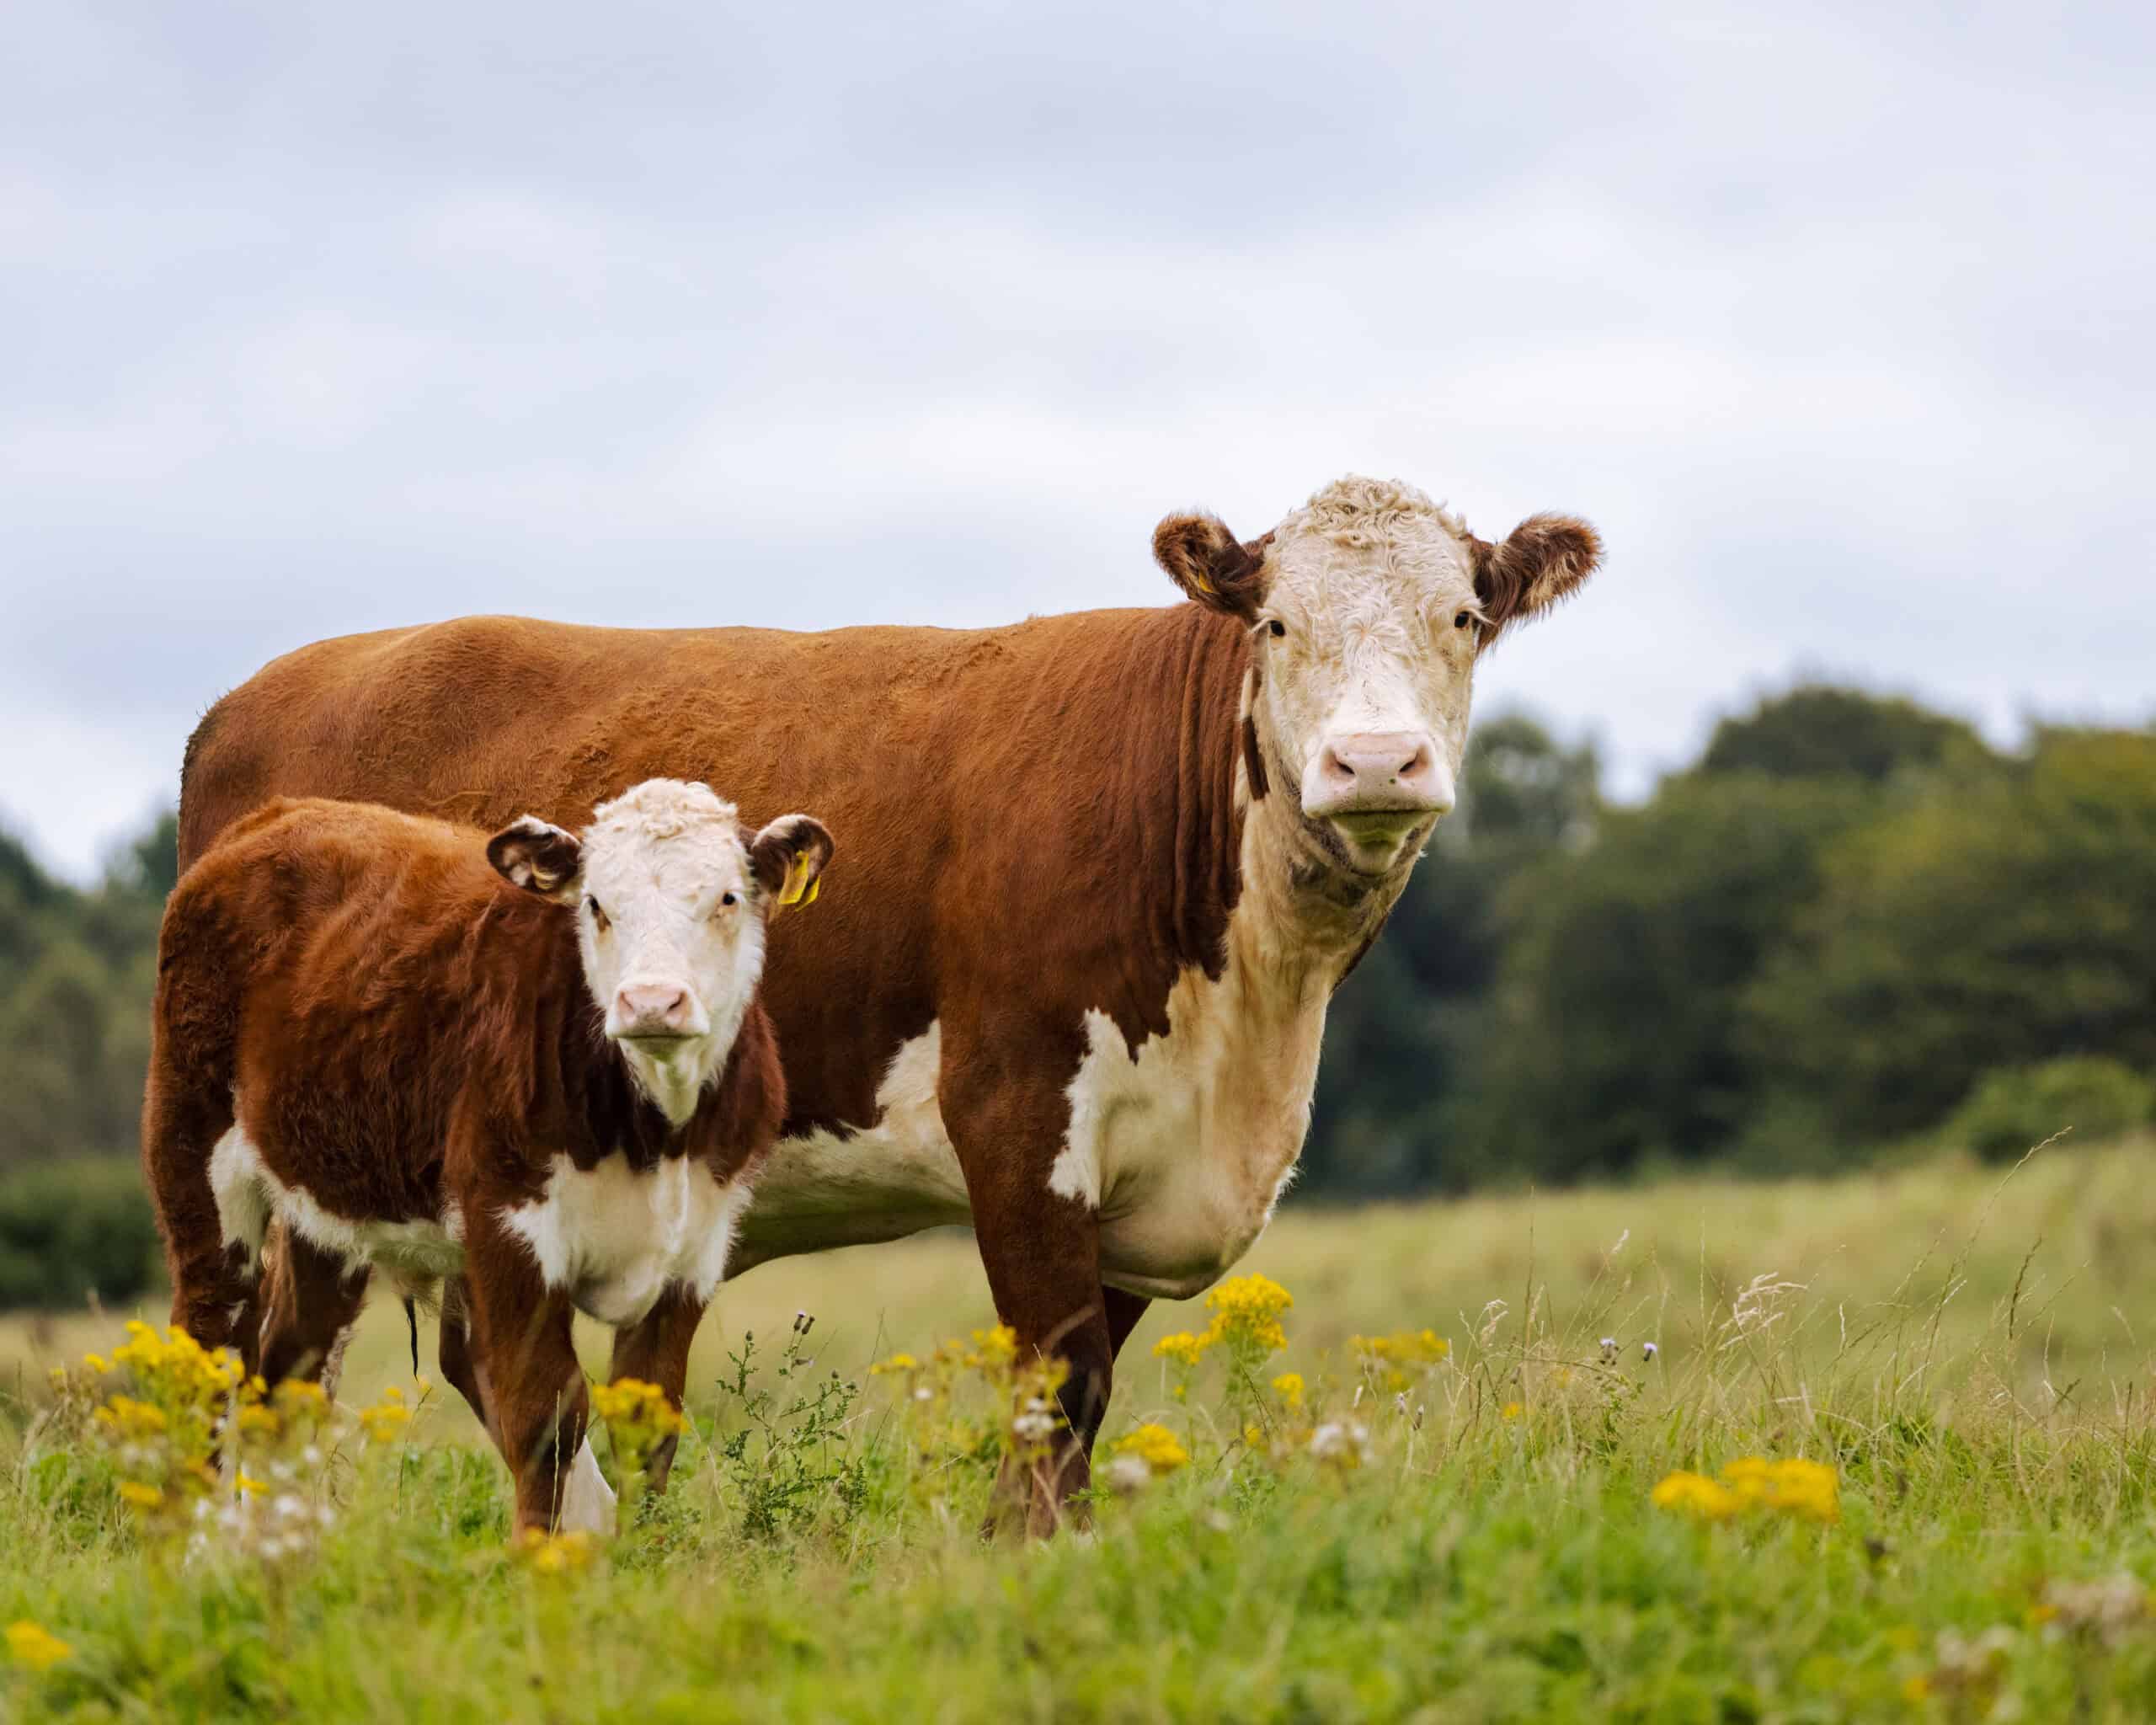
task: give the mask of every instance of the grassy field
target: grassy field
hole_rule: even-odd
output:
[[[0,1617],[12,1625],[0,1707],[8,1717],[531,1719],[2141,1719],[2156,1714],[2156,1531],[2148,1348],[2156,1311],[2156,1191],[2146,1142],[2095,1153],[2046,1151],[2015,1173],[1943,1164],[1815,1183],[1693,1183],[1337,1213],[1289,1208],[1246,1264],[1293,1295],[1275,1353],[1262,1309],[1157,1308],[1127,1351],[1103,1446],[1093,1532],[1027,1548],[977,1538],[1011,1402],[991,1340],[933,1351],[993,1322],[969,1240],[952,1236],[766,1267],[727,1291],[704,1336],[675,1482],[610,1549],[507,1550],[505,1477],[457,1401],[412,1386],[400,1311],[378,1306],[347,1365],[344,1413],[262,1440],[280,1471],[235,1529],[182,1521],[124,1502],[121,1485],[147,1466],[89,1417],[124,1378],[83,1372],[56,1404],[47,1369],[120,1341],[120,1314],[7,1325],[0,1345],[10,1380]],[[1187,1370],[1153,1344],[1219,1319],[1221,1337]],[[728,1360],[755,1335],[746,1379]]]

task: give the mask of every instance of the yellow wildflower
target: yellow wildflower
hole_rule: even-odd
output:
[[[1293,1297],[1283,1287],[1262,1274],[1254,1274],[1224,1281],[1206,1295],[1206,1306],[1215,1314],[1208,1333],[1208,1340],[1230,1342],[1262,1353],[1276,1351],[1286,1346],[1286,1335],[1279,1315],[1293,1305]]]
[[[1516,1421],[1523,1416],[1524,1410],[1523,1403],[1516,1400],[1505,1403],[1501,1411],[1501,1417],[1507,1421]]]
[[[1018,1349],[1016,1332],[1007,1325],[999,1324],[987,1330],[974,1330],[971,1333],[975,1353],[968,1358],[967,1364],[978,1369],[987,1369],[1007,1364],[1015,1359]]]
[[[1678,1471],[1668,1475],[1652,1489],[1650,1500],[1657,1508],[1681,1512],[1707,1520],[1723,1520],[1737,1513],[1742,1500],[1726,1486],[1690,1471]]]
[[[593,1535],[579,1530],[552,1534],[534,1526],[525,1530],[515,1545],[515,1557],[533,1573],[552,1577],[563,1575],[586,1567],[598,1548]]]
[[[318,1418],[326,1415],[328,1406],[327,1395],[319,1383],[307,1380],[286,1379],[277,1384],[272,1400],[286,1416],[302,1413]]]
[[[263,1482],[252,1477],[241,1471],[237,1476],[236,1482],[238,1491],[243,1494],[258,1495],[266,1491],[268,1487]]]
[[[873,1365],[870,1368],[871,1376],[914,1372],[919,1369],[919,1362],[910,1354],[901,1352],[894,1354],[889,1359]]]
[[[368,1439],[374,1443],[386,1445],[394,1441],[412,1418],[411,1410],[402,1405],[401,1396],[393,1390],[386,1392],[384,1402],[360,1410],[358,1417]]]
[[[1113,1445],[1115,1454],[1136,1455],[1156,1472],[1169,1472],[1185,1466],[1190,1459],[1187,1451],[1171,1430],[1154,1422],[1140,1425]]]
[[[1740,1458],[1722,1468],[1722,1479],[1744,1505],[1824,1522],[1838,1519],[1838,1482],[1834,1467],[1796,1457],[1771,1463],[1763,1457]]]
[[[1449,1341],[1426,1327],[1416,1332],[1401,1332],[1387,1337],[1351,1336],[1348,1342],[1349,1350],[1371,1362],[1391,1362],[1404,1365],[1430,1365],[1448,1358],[1451,1350]]]
[[[159,1488],[140,1482],[130,1480],[122,1482],[118,1487],[119,1493],[126,1501],[141,1509],[149,1510],[158,1507],[164,1502],[164,1494]]]
[[[678,1433],[682,1424],[680,1414],[675,1409],[659,1385],[626,1377],[610,1386],[595,1386],[590,1394],[594,1409],[611,1428],[622,1427],[647,1431],[663,1436]]]
[[[1280,1397],[1284,1405],[1290,1410],[1299,1410],[1304,1405],[1305,1396],[1305,1385],[1303,1378],[1299,1373],[1289,1372],[1276,1376],[1272,1381],[1272,1387]]]
[[[110,1371],[110,1366],[103,1356],[94,1352],[85,1354],[82,1362],[84,1367],[94,1374],[104,1375]]]
[[[1210,1339],[1185,1332],[1165,1336],[1156,1342],[1152,1350],[1154,1357],[1171,1359],[1187,1367],[1196,1367]]]
[[[73,1647],[31,1621],[20,1619],[7,1627],[6,1638],[10,1655],[16,1662],[41,1673],[72,1657]]]

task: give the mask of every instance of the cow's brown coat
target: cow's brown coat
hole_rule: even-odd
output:
[[[370,798],[485,825],[527,807],[569,825],[618,787],[658,773],[725,782],[752,818],[811,802],[849,835],[849,859],[814,915],[775,928],[765,998],[781,1035],[791,1097],[787,1135],[873,1124],[878,1082],[899,1047],[941,1021],[940,1102],[998,1310],[1028,1346],[1056,1348],[1071,1364],[1064,1405],[1079,1439],[1058,1458],[1055,1490],[1033,1494],[1031,1525],[1053,1525],[1057,1496],[1083,1484],[1115,1354],[1146,1301],[1102,1284],[1096,1215],[1049,1188],[1089,1008],[1106,1013],[1132,1049],[1166,1030],[1170,988],[1189,967],[1218,975],[1226,923],[1239,899],[1243,798],[1282,793],[1244,708],[1264,541],[1242,545],[1209,516],[1164,521],[1155,550],[1194,604],[1050,617],[989,630],[868,628],[804,635],[752,629],[611,630],[492,617],[326,641],[280,659],[214,708],[190,748],[180,817],[183,858],[264,797],[293,792]],[[1577,583],[1599,549],[1582,523],[1539,520],[1534,543],[1477,547],[1484,644]],[[1308,961],[1337,981],[1374,937],[1406,877],[1334,879],[1323,835],[1310,836],[1283,887],[1311,900]],[[798,1247],[757,1239],[751,1210],[737,1265]],[[508,718],[531,688],[548,692],[544,718]]]

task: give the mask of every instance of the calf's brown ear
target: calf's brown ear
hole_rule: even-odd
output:
[[[580,888],[581,842],[575,835],[531,814],[518,818],[488,841],[488,861],[504,878],[521,889],[559,902],[573,902]]]
[[[1254,623],[1264,597],[1263,539],[1248,546],[1238,541],[1218,517],[1203,513],[1169,515],[1155,529],[1152,545],[1156,560],[1189,597],[1212,609]]]
[[[1598,565],[1603,551],[1599,537],[1587,522],[1562,515],[1539,514],[1524,521],[1499,545],[1473,539],[1476,591],[1492,626],[1483,636],[1485,645],[1508,625],[1537,617],[1577,589]]]
[[[819,889],[821,873],[832,857],[835,847],[830,832],[819,821],[803,813],[777,816],[758,832],[749,844],[751,868],[775,915],[779,907],[814,903]]]

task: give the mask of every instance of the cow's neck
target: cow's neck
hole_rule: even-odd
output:
[[[1294,778],[1278,765],[1278,753],[1251,716],[1244,752],[1262,762],[1257,774],[1239,761],[1235,783],[1241,824],[1240,836],[1241,894],[1228,936],[1237,964],[1283,983],[1296,996],[1327,997],[1374,941],[1406,884],[1419,846],[1408,845],[1398,866],[1376,877],[1352,871],[1313,829],[1302,811]],[[1256,698],[1254,675],[1241,690],[1242,712],[1251,715]]]

